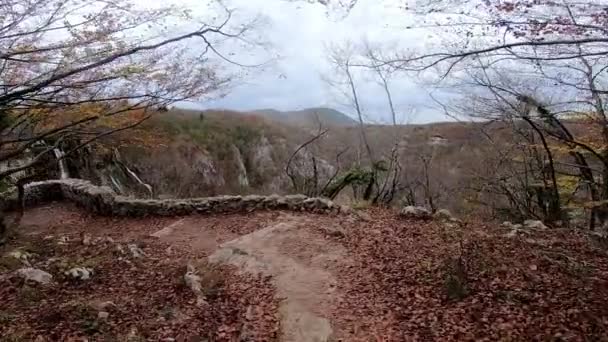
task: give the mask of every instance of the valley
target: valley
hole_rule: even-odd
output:
[[[281,194],[305,192],[310,189],[296,188],[285,169],[291,156],[292,170],[298,180],[311,179],[317,167],[317,183],[322,185],[345,174],[357,166],[369,163],[360,144],[359,127],[351,125],[318,125],[316,116],[305,124],[294,124],[292,119],[270,119],[263,115],[225,111],[186,111],[176,109],[166,113],[159,113],[132,132],[114,135],[81,154],[66,160],[73,177],[87,179],[99,184],[111,186],[117,192],[132,196],[166,198],[204,197],[225,194]],[[408,125],[398,126],[366,125],[365,131],[379,160],[388,161],[393,147],[403,162],[400,181],[409,182],[417,204],[425,202],[421,187],[424,176],[418,159],[424,156],[433,157],[432,178],[443,180],[442,184],[434,184],[432,191],[436,194],[438,205],[461,211],[458,199],[448,203],[449,193],[457,192],[459,183],[471,176],[467,172],[469,165],[483,154],[484,137],[476,124],[454,122],[425,125]],[[328,130],[323,137],[294,154],[299,147],[317,134],[321,130]],[[351,189],[347,187],[340,198],[346,204],[357,202]],[[395,197],[394,205],[400,205],[405,192],[401,190]],[[152,194],[142,183],[152,187]],[[129,170],[135,172],[139,179],[133,177]],[[144,140],[132,138],[144,136]]]

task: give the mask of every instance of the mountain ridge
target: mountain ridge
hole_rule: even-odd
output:
[[[346,114],[334,109],[325,107],[312,107],[299,110],[287,111],[281,111],[274,109],[261,109],[250,111],[247,113],[254,115],[260,116],[270,120],[297,126],[311,126],[316,127],[320,124],[324,126],[353,126],[357,124],[357,122]]]

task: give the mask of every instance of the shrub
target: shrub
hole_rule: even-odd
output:
[[[450,257],[445,263],[445,287],[447,298],[450,300],[463,300],[469,293],[468,278],[466,265],[462,257]]]

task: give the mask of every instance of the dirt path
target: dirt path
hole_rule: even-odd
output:
[[[216,251],[208,257],[211,262],[236,266],[240,272],[271,277],[271,281],[276,287],[278,297],[282,299],[280,307],[282,334],[282,340],[288,342],[320,342],[330,340],[333,330],[329,316],[332,303],[339,298],[335,291],[337,283],[335,273],[337,269],[346,265],[349,259],[343,247],[327,239],[321,234],[313,229],[307,229],[311,222],[301,216],[283,214],[270,222],[267,226],[253,232],[220,244],[219,241],[226,241],[230,234],[215,232],[200,226],[201,222],[190,217],[176,222],[153,234],[166,242],[188,243],[191,248],[209,250],[217,247]]]
[[[94,235],[111,235],[118,241],[155,241],[168,246],[168,256],[184,258],[208,257],[211,262],[236,266],[240,273],[267,276],[276,288],[276,296],[281,300],[280,311],[282,342],[315,342],[328,341],[336,332],[331,317],[332,310],[339,298],[337,279],[338,271],[349,265],[350,259],[344,247],[326,236],[317,228],[320,224],[318,216],[273,212],[237,215],[195,216],[171,218],[132,220],[93,217],[71,206],[49,205],[30,210],[22,223],[33,234],[38,226],[43,234],[71,235],[70,239],[77,239],[85,231]],[[340,225],[338,220],[323,216],[323,226]],[[74,230],[75,226],[82,229]]]

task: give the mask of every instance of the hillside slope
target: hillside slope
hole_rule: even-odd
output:
[[[272,109],[264,109],[252,111],[252,114],[261,116],[270,120],[296,126],[317,128],[320,124],[326,127],[330,126],[335,127],[353,126],[357,124],[355,120],[343,113],[334,109],[321,107],[319,108],[311,108],[294,111],[279,111]]]
[[[136,129],[110,137],[68,161],[72,176],[90,180],[95,183],[109,186],[119,193],[147,197],[151,195],[147,185],[152,188],[152,197],[196,197],[226,194],[284,194],[290,191],[290,180],[284,171],[287,160],[298,145],[310,138],[310,134],[303,130],[254,116],[244,116],[237,112],[225,111],[212,111],[198,112],[182,110],[173,110],[167,113],[161,113]],[[294,158],[295,173],[308,173],[311,152],[304,150]],[[321,158],[317,160],[322,179],[326,179],[333,171],[333,167]],[[145,141],[134,137],[146,137]]]
[[[175,109],[159,114],[139,127],[104,139],[67,161],[71,176],[90,180],[97,184],[108,185],[121,194],[145,197],[168,198],[210,196],[226,194],[264,194],[309,193],[301,187],[294,191],[293,181],[285,172],[288,160],[300,145],[310,140],[316,130],[313,126],[308,128],[232,111],[191,111]],[[486,160],[493,152],[481,130],[481,124],[452,122],[423,125],[369,125],[365,127],[367,137],[376,160],[389,160],[391,152],[396,146],[401,166],[400,179],[401,190],[394,198],[394,205],[399,205],[407,196],[416,197],[416,205],[426,205],[423,159],[430,160],[429,174],[431,191],[437,206],[461,213],[469,212],[479,214],[479,201],[486,201],[470,186],[481,175],[487,174]],[[315,166],[319,176],[317,186],[322,187],[330,179],[337,179],[346,173],[368,162],[367,153],[361,148],[359,127],[353,126],[328,126],[328,133],[296,154],[292,165],[300,185],[315,174]],[[495,125],[484,129],[498,141],[508,142],[513,140],[505,126]],[[353,187],[347,187],[338,199],[342,205],[356,201]],[[71,146],[62,146],[66,151]]]

